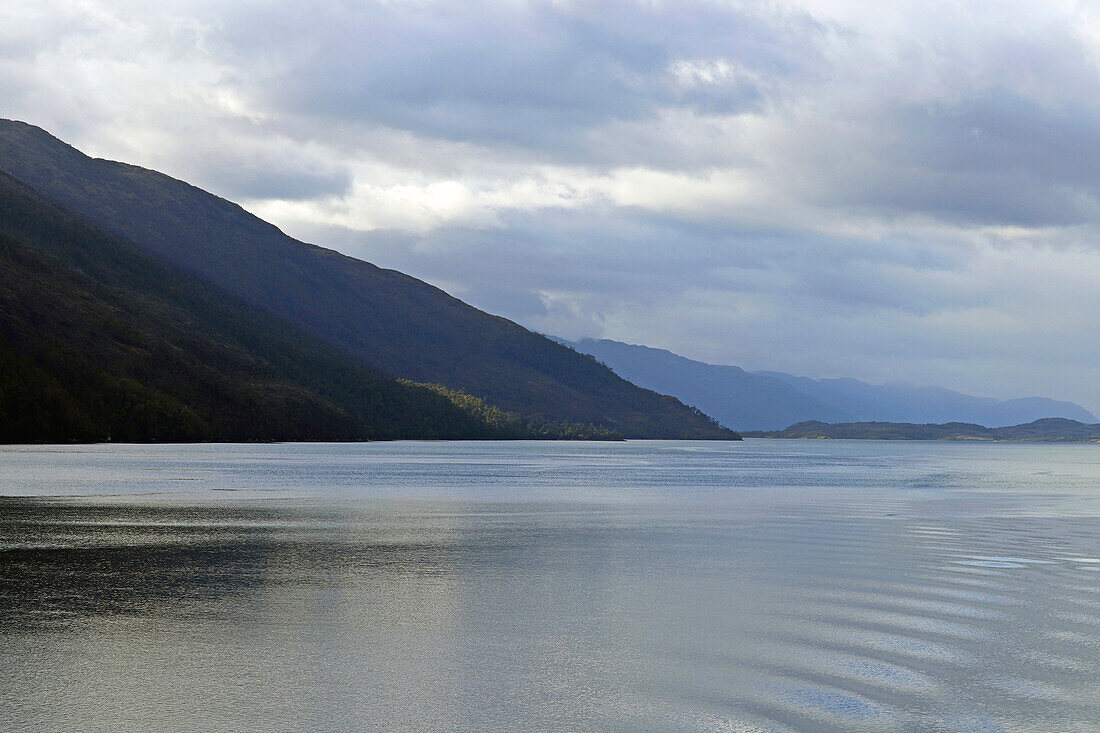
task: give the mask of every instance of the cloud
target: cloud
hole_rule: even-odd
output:
[[[662,108],[675,107],[701,112],[731,114],[759,107],[780,79],[811,74],[818,65],[811,37],[820,30],[807,18],[772,17],[757,6],[743,9],[708,2],[658,3],[480,2],[464,3],[281,4],[277,12],[251,5],[234,12],[215,40],[249,75],[245,86],[262,106],[329,125],[343,123],[403,129],[426,137],[535,151],[545,159],[588,162],[602,153],[588,144],[586,132],[613,122],[652,119]]]
[[[1100,408],[1100,361],[1091,318],[1100,303],[1100,14],[1086,3],[1005,1],[868,3],[843,0],[611,2],[480,0],[468,3],[433,0],[341,2],[171,0],[154,4],[125,0],[45,1],[0,6],[0,88],[8,115],[39,124],[91,153],[154,167],[234,199],[299,236],[426,278],[482,307],[559,336],[605,336],[666,347],[707,360],[828,376],[917,381],[1009,396],[1039,392]]]

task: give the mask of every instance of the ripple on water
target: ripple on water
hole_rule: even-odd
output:
[[[804,646],[816,646],[851,653],[859,657],[881,661],[901,667],[922,671],[927,670],[930,663],[938,665],[963,666],[969,663],[965,650],[941,642],[906,634],[888,632],[842,623],[804,623],[799,623],[799,635],[776,634],[775,639]]]
[[[905,592],[891,590],[881,593],[849,591],[824,595],[820,605],[831,607],[837,612],[855,612],[872,614],[876,612],[893,612],[915,617],[957,617],[968,620],[983,621],[1000,620],[1009,617],[1009,612],[1002,607],[987,608],[975,603],[962,603],[957,596],[950,601],[935,597],[941,595],[935,587],[912,588]]]
[[[729,717],[717,714],[695,714],[689,717],[689,726],[701,733],[792,733],[798,729],[770,721],[768,725],[763,725]]]
[[[884,709],[902,709],[911,705],[923,695],[931,694],[937,687],[931,676],[912,668],[848,652],[803,646],[787,649],[781,654],[774,655],[770,662],[755,665],[792,685],[830,690],[836,693],[873,702]]]
[[[849,726],[856,724],[863,725],[880,724],[889,720],[893,717],[891,709],[863,696],[833,688],[814,685],[779,685],[772,691],[778,699],[786,702],[789,709],[793,712],[806,717],[833,724]]]
[[[19,660],[0,667],[0,729],[19,729],[13,702],[41,717],[69,714],[78,695],[100,701],[104,721],[119,707],[171,729],[178,701],[215,701],[250,720],[307,710],[297,729],[324,729],[334,711],[349,717],[342,729],[441,730],[559,729],[616,730],[734,731],[983,731],[1096,730],[1100,715],[1099,512],[1053,517],[1062,479],[1048,472],[1059,453],[1036,447],[1030,473],[989,459],[993,446],[804,445],[789,456],[790,444],[756,443],[752,460],[735,457],[745,445],[675,452],[637,442],[610,446],[402,444],[324,448],[265,446],[237,448],[267,472],[260,479],[244,468],[195,505],[162,497],[6,505],[0,515],[0,548],[21,561],[0,564],[0,616],[24,620],[28,609],[67,617],[44,623],[12,623],[0,637],[0,658]],[[269,487],[289,487],[304,499],[256,498]],[[179,726],[203,729],[200,709]],[[80,469],[72,480],[82,486],[95,473]],[[288,716],[266,727],[294,728]]]
[[[1068,690],[1064,687],[1047,681],[1012,675],[994,677],[988,682],[991,688],[1020,699],[1025,704],[1033,704],[1039,702],[1062,705],[1074,703],[1077,697],[1075,692]]]

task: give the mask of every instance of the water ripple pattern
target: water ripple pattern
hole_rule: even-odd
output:
[[[741,443],[399,443],[324,445],[0,447],[0,730],[7,731],[892,731],[1100,731],[1100,446],[754,440]]]

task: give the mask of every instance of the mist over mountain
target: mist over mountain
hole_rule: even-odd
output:
[[[585,339],[569,344],[579,351],[590,354],[613,369],[619,375],[638,385],[673,395],[707,413],[724,425],[746,430],[780,429],[804,420],[817,420],[823,422],[838,422],[852,420],[851,415],[799,390],[783,380],[751,373],[735,366],[712,365],[688,359],[668,351],[607,340]]]
[[[740,430],[779,430],[799,422],[814,421],[825,423],[857,422],[934,423],[964,422],[993,427],[1017,425],[1045,418],[1066,418],[1085,423],[1098,422],[1092,414],[1076,404],[1035,397],[1001,401],[967,395],[938,387],[915,387],[904,385],[872,385],[853,379],[813,379],[776,372],[748,372],[736,366],[713,365],[688,359],[665,350],[605,340],[586,339],[570,344],[578,350],[592,355],[624,377],[639,385],[676,396],[712,416],[724,425]]]
[[[341,351],[361,365],[389,376],[438,385],[485,400],[490,406],[536,420],[589,424],[629,437],[729,439],[737,436],[673,398],[637,387],[591,359],[505,319],[485,313],[417,279],[296,240],[230,202],[152,170],[89,157],[38,128],[21,122],[0,121],[0,166],[52,202],[177,267]]]
[[[813,379],[776,372],[757,372],[762,376],[772,377],[783,381],[801,391],[852,415],[860,422],[937,423],[962,422],[994,427],[1013,426],[1046,418],[1065,418],[1084,423],[1095,423],[1098,419],[1084,408],[1073,403],[1038,397],[999,400],[968,395],[940,387],[926,387],[906,385],[873,385],[854,379]]]

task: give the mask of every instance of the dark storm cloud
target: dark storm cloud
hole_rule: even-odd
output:
[[[751,294],[810,304],[816,312],[861,310],[927,312],[983,301],[989,294],[979,286],[961,292],[941,280],[962,264],[962,257],[951,249],[907,241],[856,244],[777,227],[746,232],[716,224],[688,223],[638,210],[597,207],[580,211],[541,211],[537,214],[513,212],[497,228],[446,227],[419,234],[391,231],[356,233],[330,228],[304,229],[300,234],[310,240],[332,242],[344,250],[435,282],[461,287],[461,296],[488,310],[495,303],[522,320],[548,316],[547,303],[531,294],[552,293],[586,297],[598,294],[599,311],[659,303],[673,304],[688,291]]]
[[[585,131],[615,121],[647,120],[663,107],[674,106],[710,114],[729,114],[758,107],[780,79],[814,76],[822,66],[814,41],[824,30],[807,16],[762,14],[759,7],[738,8],[706,2],[646,5],[628,2],[578,4],[486,2],[458,3],[365,3],[285,4],[278,13],[245,11],[215,37],[243,68],[256,68],[254,93],[271,107],[291,114],[383,125],[443,139],[533,148],[554,157],[601,153],[585,146]]]
[[[311,161],[284,150],[281,155],[273,151],[238,151],[231,156],[214,149],[201,156],[194,156],[187,162],[193,171],[191,179],[215,182],[220,192],[231,199],[262,199],[303,200],[326,196],[338,196],[346,194],[353,179],[347,169],[322,161]]]
[[[1097,197],[1100,192],[1100,111],[1074,99],[1050,108],[1006,89],[985,91],[956,101],[894,109],[882,129],[893,139],[885,145],[871,137],[868,141],[882,156],[863,183],[833,190],[832,201],[882,208],[893,213],[924,212],[950,220],[1026,226],[1069,225],[1095,221],[1098,212]]]
[[[866,34],[855,38],[837,35],[843,54],[834,57],[830,82],[803,99],[808,103],[788,116],[788,140],[780,142],[779,156],[802,174],[801,188],[820,203],[881,211],[885,215],[925,214],[953,222],[1026,226],[1071,225],[1094,221],[1100,213],[1100,84],[1096,44],[1081,28],[1080,19],[1043,13],[1041,6],[996,5],[971,11],[983,21],[972,25],[963,6],[946,5],[905,35],[868,44]]]

